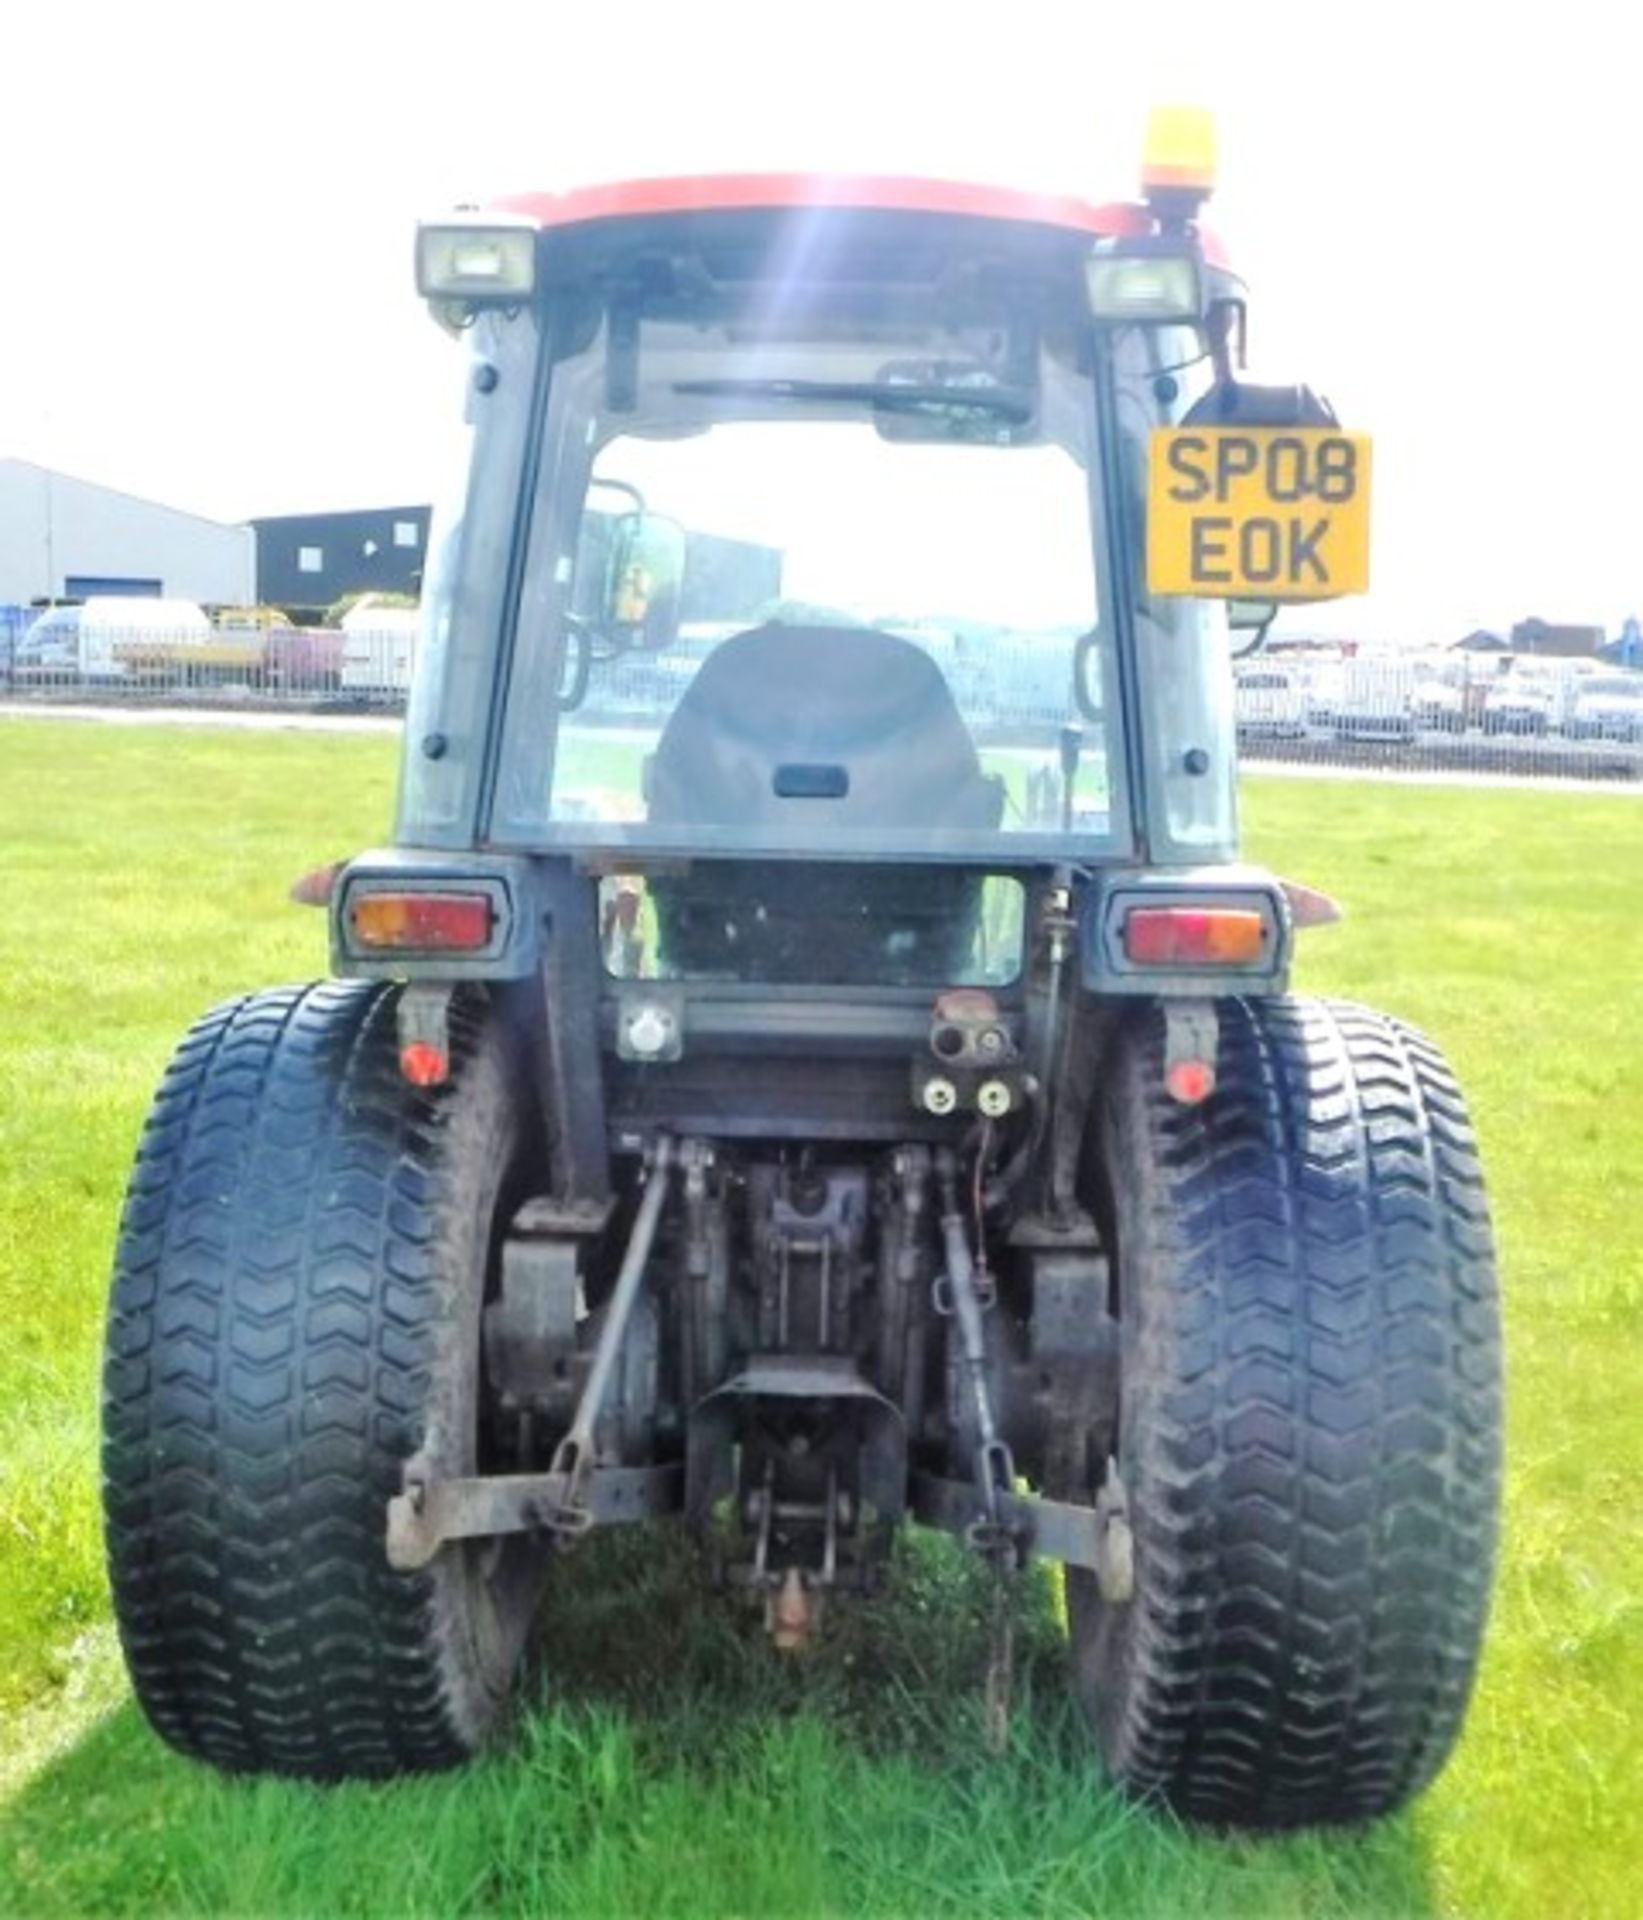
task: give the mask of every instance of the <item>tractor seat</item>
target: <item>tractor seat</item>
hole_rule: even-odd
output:
[[[791,825],[793,839],[814,840],[818,828],[871,842],[872,831],[992,832],[1002,819],[1003,784],[983,773],[975,746],[937,665],[913,643],[877,630],[770,624],[724,641],[708,656],[667,722],[648,768],[648,819],[657,824],[777,830]],[[663,967],[677,974],[773,980],[946,984],[968,971],[979,911],[980,878],[903,857],[898,865],[751,859],[697,862],[688,875],[653,881]]]
[[[876,630],[770,624],[725,640],[707,656],[664,727],[649,773],[649,819],[664,824],[778,826],[790,820],[798,833],[810,838],[818,813],[841,828],[995,828],[1002,812],[998,783],[982,775],[978,755],[941,672],[923,651],[907,640]]]

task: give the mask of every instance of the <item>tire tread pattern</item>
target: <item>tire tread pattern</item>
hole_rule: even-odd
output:
[[[454,1765],[479,1741],[490,1704],[475,1697],[466,1623],[446,1573],[395,1573],[385,1561],[384,1513],[447,1388],[455,1282],[443,1253],[462,1198],[450,1141],[454,1088],[471,1068],[479,1029],[469,1013],[454,1019],[452,1085],[436,1094],[415,1094],[398,1075],[393,990],[355,982],[263,991],[215,1008],[185,1037],[161,1083],[138,1148],[118,1237],[104,1369],[103,1486],[108,1559],[122,1646],[142,1710],[168,1743],[220,1767],[332,1778]]]
[[[1269,1828],[1370,1819],[1402,1803],[1441,1767],[1464,1717],[1489,1601],[1500,1474],[1500,1343],[1491,1232],[1476,1144],[1458,1086],[1437,1048],[1403,1023],[1353,1004],[1296,999],[1222,1002],[1217,1089],[1200,1108],[1178,1106],[1163,1090],[1163,1020],[1154,1008],[1122,1041],[1108,1098],[1120,1273],[1130,1275],[1123,1444],[1136,1543],[1137,1596],[1098,1632],[1102,1607],[1086,1579],[1072,1595],[1082,1681],[1116,1777],[1205,1822]]]

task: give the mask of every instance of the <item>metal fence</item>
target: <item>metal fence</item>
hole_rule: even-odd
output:
[[[400,710],[409,686],[413,640],[413,620],[350,630],[294,627],[205,627],[185,635],[120,627],[103,629],[80,617],[80,608],[59,608],[39,618],[26,630],[0,620],[0,695],[41,701],[292,708],[315,711]]]
[[[1243,760],[1373,772],[1391,771],[1643,782],[1643,669],[1597,661],[1453,652],[1429,655],[1362,650],[1262,651],[1234,667],[1234,709]],[[96,628],[75,608],[16,618],[26,610],[0,610],[0,698],[330,712],[401,712],[410,681],[415,616],[376,613],[375,624],[339,629],[219,626],[186,635]],[[1066,718],[1065,650],[991,644],[934,651],[965,712],[1029,732]],[[703,629],[655,656],[636,654],[604,665],[594,719],[668,709],[718,634]]]
[[[1241,753],[1247,761],[1271,760],[1365,771],[1391,770],[1612,781],[1643,781],[1643,671],[1597,660],[1454,651],[1433,655],[1368,650],[1261,653],[1235,667],[1235,710]]]

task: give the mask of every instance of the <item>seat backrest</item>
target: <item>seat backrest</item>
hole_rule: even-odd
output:
[[[999,784],[983,776],[976,750],[938,666],[906,639],[874,630],[770,624],[725,640],[704,661],[664,728],[648,773],[648,818],[664,824],[773,826],[791,818],[809,832],[818,818],[843,827],[996,828],[1003,808]]]

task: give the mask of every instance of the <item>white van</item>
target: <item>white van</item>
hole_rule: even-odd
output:
[[[185,600],[112,596],[89,598],[78,609],[54,609],[31,630],[31,643],[38,634],[44,642],[48,623],[58,619],[66,635],[72,625],[75,642],[75,667],[82,681],[122,680],[131,674],[134,657],[176,648],[205,646],[211,639],[211,623],[199,604]],[[60,617],[72,612],[78,617],[71,622]]]
[[[1343,662],[1339,685],[1332,696],[1332,726],[1337,738],[1360,738],[1373,741],[1409,741],[1416,735],[1415,693],[1422,677],[1417,659],[1389,654],[1359,654]]]
[[[344,636],[340,674],[341,691],[364,695],[405,692],[409,690],[420,609],[376,604],[372,596],[365,596],[339,622]]]
[[[1238,732],[1251,735],[1297,736],[1305,733],[1309,707],[1303,675],[1283,666],[1263,665],[1241,670],[1235,677],[1235,719]]]

